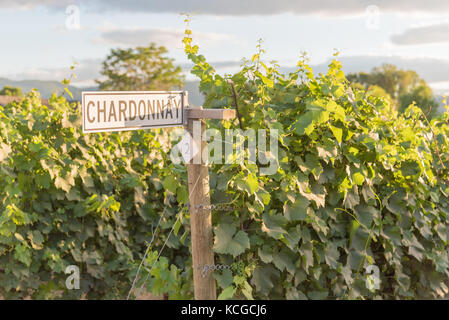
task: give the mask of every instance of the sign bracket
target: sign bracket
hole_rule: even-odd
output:
[[[209,268],[214,265],[212,222],[211,217],[209,175],[207,162],[207,152],[202,153],[207,147],[206,143],[202,138],[206,130],[206,119],[229,120],[235,118],[235,109],[204,109],[200,107],[190,107],[188,101],[188,91],[91,91],[82,93],[82,128],[84,133],[121,131],[181,126],[191,135],[190,143],[195,143],[199,150],[187,165],[192,252],[192,261],[194,281],[194,297],[198,300],[216,300],[216,284],[211,272],[205,275],[202,270],[207,264]],[[199,205],[203,209],[197,211]]]

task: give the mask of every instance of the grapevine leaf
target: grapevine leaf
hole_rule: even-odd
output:
[[[335,138],[337,139],[338,143],[340,143],[342,142],[342,138],[343,130],[341,128],[335,127],[331,125],[331,130]]]
[[[236,228],[232,225],[223,223],[218,226],[215,233],[216,234],[213,249],[215,252],[223,254],[230,254],[235,257],[250,248],[248,234],[240,230],[235,234]]]
[[[251,282],[255,285],[257,290],[264,295],[267,296],[274,285],[273,279],[277,279],[280,273],[279,271],[275,269],[272,265],[265,265],[264,267],[258,268],[254,271],[253,276]]]
[[[231,285],[233,281],[233,278],[231,270],[227,269],[226,269],[221,272],[222,273],[214,272],[213,275],[215,279],[216,279],[218,284],[221,288],[225,289]]]
[[[300,195],[298,195],[293,204],[286,203],[284,206],[284,215],[288,221],[303,221],[306,219],[307,215],[307,208],[309,204],[309,200],[306,198]]]
[[[223,290],[217,298],[219,300],[227,300],[231,299],[234,295],[235,291],[236,293],[236,289],[233,285],[230,286]]]

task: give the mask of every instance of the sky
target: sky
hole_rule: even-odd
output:
[[[70,75],[70,65],[77,62],[75,86],[93,86],[94,80],[100,78],[101,63],[112,48],[124,48],[148,45],[151,41],[168,48],[168,56],[175,59],[175,64],[182,66],[189,80],[195,80],[188,72],[190,65],[183,52],[182,41],[185,25],[184,18],[180,13],[188,13],[192,16],[190,26],[194,43],[199,45],[200,51],[219,73],[229,73],[237,70],[242,58],[249,58],[255,53],[258,40],[262,39],[266,53],[263,58],[267,61],[276,60],[286,72],[295,66],[302,52],[306,52],[314,69],[323,73],[337,49],[345,72],[368,71],[384,63],[393,63],[401,68],[415,70],[429,83],[436,93],[449,93],[449,0],[443,0],[230,0],[126,0],[0,0],[0,36],[2,40],[0,66],[0,76],[16,80],[34,79],[59,81]]]

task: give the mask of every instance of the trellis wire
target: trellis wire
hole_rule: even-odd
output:
[[[138,275],[143,264],[149,251],[150,246],[154,239],[155,232],[154,231],[153,234],[150,244],[148,245],[145,253],[143,259],[142,259],[140,264],[136,275],[131,288],[128,294],[127,300],[129,300],[132,290],[133,290],[137,280]],[[170,231],[168,236],[159,252],[155,262],[157,262],[170,237],[178,220],[179,220],[182,211],[186,205],[185,203],[179,212],[177,218]],[[137,293],[136,298],[136,299],[140,297],[143,288],[150,275],[150,273],[153,268],[154,264],[153,264],[149,270],[145,268],[146,269],[148,273],[143,282]],[[193,190],[195,190],[196,185],[200,179],[201,175],[199,175],[197,180],[194,185],[188,199],[191,197]],[[156,231],[162,219],[163,213],[156,228]],[[190,205],[190,201],[188,204]],[[164,207],[164,211],[165,213],[165,209]]]
[[[151,245],[154,240],[156,232],[161,222],[165,212],[165,207],[156,227],[153,231],[152,229],[152,237],[147,247],[144,255],[138,268],[136,275],[134,279],[131,287],[127,297],[127,300],[129,300],[131,293],[135,285],[142,266],[144,262],[149,251]]]

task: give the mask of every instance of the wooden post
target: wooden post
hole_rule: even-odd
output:
[[[207,163],[207,159],[203,159],[203,150],[207,147],[205,142],[201,138],[206,129],[206,125],[204,119],[231,119],[235,117],[235,111],[228,109],[207,109],[198,108],[196,109],[187,109],[187,124],[186,131],[189,132],[198,147],[199,152],[190,161],[187,165],[189,193],[192,255],[192,261],[194,281],[194,298],[197,300],[216,300],[216,283],[209,268],[208,273],[203,273],[203,267],[206,265],[210,266],[214,265],[214,256],[212,251],[213,241],[210,200],[210,195],[209,176]]]

